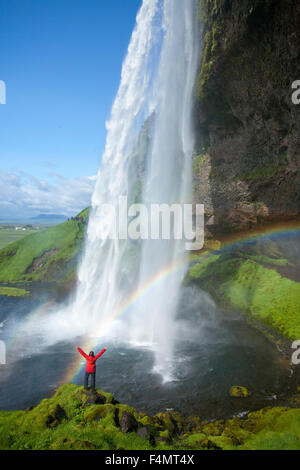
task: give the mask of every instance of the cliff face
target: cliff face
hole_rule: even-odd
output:
[[[206,215],[210,217],[209,223],[218,230],[230,230],[245,229],[267,220],[294,215],[300,213],[300,106],[292,103],[292,83],[300,77],[300,3],[296,0],[209,0],[200,0],[200,17],[202,54],[196,86],[195,124],[198,144],[193,164],[194,185],[194,201],[205,204]]]

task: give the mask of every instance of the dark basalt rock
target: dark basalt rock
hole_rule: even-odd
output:
[[[287,220],[299,214],[300,202],[299,116],[300,106],[293,104],[291,84],[300,77],[300,41],[299,37],[300,3],[286,0],[231,0],[225,1],[198,0],[201,19],[199,23],[202,51],[196,86],[196,98],[194,113],[197,144],[193,162],[193,180],[194,202],[204,204],[206,217],[210,219],[211,229],[217,232],[247,230],[257,225],[275,220]]]
[[[128,412],[124,411],[126,412],[123,412],[121,417],[119,421],[119,423],[121,430],[123,433],[127,433],[136,431],[138,427],[138,423],[134,417],[133,415]]]
[[[97,392],[87,392],[86,395],[87,395],[87,399],[85,403],[85,405],[94,404],[99,404],[99,405],[107,403],[106,402],[106,398],[104,395],[100,394]]]
[[[35,406],[31,406],[25,409],[26,414],[27,413],[31,411],[35,408]]]

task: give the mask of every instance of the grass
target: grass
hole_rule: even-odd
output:
[[[60,387],[52,398],[42,400],[36,407],[23,411],[0,411],[0,450],[128,450],[215,449],[300,449],[300,409],[285,407],[266,408],[249,414],[246,419],[235,417],[226,421],[202,422],[200,417],[183,418],[178,412],[164,412],[151,417],[138,412],[134,408],[115,402],[113,396],[100,390],[96,390],[106,397],[106,403],[99,405],[86,403],[87,396],[83,388],[72,384],[65,384]],[[120,427],[120,419],[125,411],[135,417],[139,427],[135,432],[123,433]],[[146,425],[152,437],[151,441],[138,436],[137,430]]]
[[[152,446],[149,441],[137,436],[137,432],[123,433],[114,420],[114,410],[122,411],[123,406],[134,414],[135,410],[123,405],[113,405],[109,403],[104,405],[85,405],[85,393],[82,387],[78,387],[72,384],[64,384],[51,399],[43,399],[39,405],[29,411],[0,412],[0,449],[12,449],[16,450],[37,449],[65,450],[76,449],[97,449],[101,450],[120,449],[151,450]],[[99,392],[107,397],[108,403],[111,399],[111,395],[99,390]],[[165,448],[160,443],[156,448]]]
[[[25,289],[20,288],[8,287],[4,286],[0,286],[0,296],[20,297],[23,297],[29,294],[29,291]]]
[[[224,253],[220,251],[202,255],[195,259],[189,270],[186,282],[196,282],[204,289],[210,292],[217,302],[228,308],[233,308],[249,315],[263,324],[274,329],[283,336],[292,340],[300,338],[300,283],[282,276],[270,266],[286,266],[291,263],[281,257],[273,257],[266,255],[257,256],[236,250]],[[270,268],[265,266],[265,262],[269,264]]]
[[[21,239],[27,236],[36,232],[36,230],[32,230],[28,229],[24,230],[16,230],[13,228],[0,228],[0,250],[9,244],[13,242]]]
[[[272,327],[282,335],[292,340],[300,338],[300,283],[291,280],[280,276],[275,270],[268,269],[256,262],[248,260],[239,265],[231,279],[223,284],[220,291],[225,297],[235,308],[248,310],[253,317]]]
[[[10,244],[0,251],[0,282],[44,281],[48,282],[65,279],[72,275],[76,268],[76,260],[82,248],[86,227],[85,222],[88,216],[89,210],[87,209],[79,214],[83,217],[83,222],[78,219],[73,219],[52,227],[38,231]]]

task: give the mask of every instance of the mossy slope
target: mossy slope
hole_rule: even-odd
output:
[[[248,314],[252,318],[275,330],[283,336],[292,340],[300,338],[300,283],[283,276],[278,270],[291,264],[288,260],[284,259],[280,253],[272,252],[272,244],[268,244],[269,255],[254,254],[238,247],[230,251],[216,251],[204,253],[194,259],[189,270],[186,282],[196,283],[203,289],[208,291],[221,306]]]
[[[203,421],[197,416],[184,418],[177,412],[166,412],[150,417],[126,405],[119,404],[111,394],[98,390],[107,402],[103,404],[87,403],[87,395],[83,388],[72,384],[65,384],[59,388],[52,398],[43,400],[36,407],[23,411],[0,411],[0,450],[42,449],[59,450],[88,450],[92,449],[107,450],[124,450],[210,449],[300,449],[300,409],[284,407],[266,408],[249,414],[246,420],[236,417],[227,421],[221,420],[213,422]],[[131,432],[123,432],[120,425],[124,412],[137,422],[137,428]],[[139,433],[140,428],[147,432]]]

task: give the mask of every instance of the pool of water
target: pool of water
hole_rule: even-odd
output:
[[[198,414],[206,418],[223,417],[273,404],[283,402],[293,386],[289,364],[282,357],[277,349],[259,332],[245,323],[243,319],[217,309],[209,296],[195,288],[187,288],[184,292],[177,319],[178,338],[175,342],[175,372],[173,381],[164,384],[161,376],[153,371],[153,354],[149,349],[133,347],[123,342],[108,339],[104,340],[108,350],[98,361],[96,383],[97,387],[114,394],[117,399],[150,414],[169,409],[177,410],[187,415]],[[7,365],[0,365],[0,410],[22,409],[36,404],[42,399],[50,396],[58,386],[68,380],[78,384],[83,384],[84,360],[78,373],[70,378],[68,372],[78,355],[75,347],[82,344],[82,338],[75,338],[71,341],[64,341],[44,347],[36,335],[15,338],[11,332],[42,302],[52,293],[38,287],[31,298],[19,299],[0,297],[0,337],[7,345]],[[232,385],[244,385],[252,392],[251,397],[244,399],[230,398],[229,391]]]

